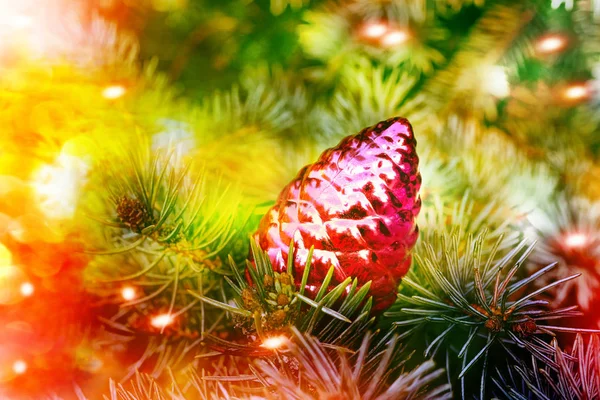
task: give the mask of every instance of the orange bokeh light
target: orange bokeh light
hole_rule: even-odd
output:
[[[21,284],[20,289],[21,294],[25,297],[27,297],[31,296],[34,292],[35,289],[32,283],[28,282],[25,282]]]
[[[270,337],[265,339],[261,345],[261,347],[267,348],[268,349],[275,350],[280,348],[287,344],[289,339],[285,336],[281,335],[283,336],[276,336]]]
[[[174,322],[174,317],[170,314],[161,314],[152,318],[151,323],[151,325],[157,328],[163,328],[169,325]]]
[[[127,286],[122,288],[121,293],[122,298],[127,301],[130,301],[136,298],[136,289],[130,286]]]
[[[580,248],[586,245],[588,241],[588,236],[582,233],[571,233],[565,237],[565,245],[570,248]]]
[[[27,365],[25,361],[21,360],[16,360],[13,364],[12,369],[13,367],[13,372],[18,375],[21,375],[25,373],[27,369]]]
[[[563,97],[568,100],[574,101],[586,99],[590,96],[590,91],[586,84],[573,84],[564,89],[563,93]]]
[[[388,30],[388,26],[381,22],[372,22],[364,25],[362,29],[362,35],[368,38],[379,38],[385,34]]]
[[[555,34],[553,35],[548,35],[540,39],[536,44],[536,49],[538,53],[543,54],[550,54],[558,52],[564,49],[567,45],[568,41],[565,37],[560,35]]]
[[[113,85],[106,87],[102,92],[102,96],[107,99],[112,100],[118,99],[119,98],[123,96],[126,92],[126,90],[124,86],[120,85]]]
[[[383,36],[381,40],[381,44],[387,47],[391,47],[399,45],[407,41],[409,37],[408,33],[406,31],[398,30],[392,30],[387,33]]]

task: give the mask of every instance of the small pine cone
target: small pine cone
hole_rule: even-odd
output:
[[[255,294],[251,288],[245,288],[242,292],[242,301],[244,305],[244,307],[248,310],[254,310],[261,307],[257,299]]]
[[[503,326],[502,321],[498,316],[493,316],[487,320],[484,325],[489,331],[493,333],[497,333],[501,331]]]
[[[277,297],[276,301],[279,306],[283,307],[289,304],[290,303],[290,299],[289,298],[286,294],[282,293],[279,293]]]
[[[281,284],[286,285],[291,285],[292,282],[291,281],[290,275],[284,272],[282,272],[279,277],[279,280]]]
[[[273,287],[274,283],[274,278],[267,274],[265,274],[263,281],[263,285],[265,288],[269,288]]]
[[[404,118],[394,118],[379,123],[341,141],[336,147],[326,150],[315,163],[304,167],[293,181],[283,189],[275,206],[263,217],[255,237],[261,248],[267,252],[274,267],[278,272],[286,272],[289,243],[294,240],[294,277],[299,285],[310,247],[315,246],[307,286],[319,286],[332,265],[335,269],[331,285],[337,285],[348,277],[356,277],[361,284],[372,281],[370,292],[374,300],[374,310],[381,311],[395,302],[398,283],[407,272],[411,263],[410,252],[418,237],[418,230],[415,221],[422,204],[418,194],[421,182],[416,151],[416,143],[410,123]]]
[[[142,203],[137,199],[132,199],[126,196],[124,196],[117,200],[116,207],[117,214],[120,220],[135,232],[139,232],[144,228],[145,228],[149,220],[147,211]]]
[[[287,317],[288,313],[286,311],[282,310],[277,310],[267,316],[267,321],[271,329],[275,329],[281,327],[285,321]]]
[[[513,328],[512,328],[514,332],[523,336],[530,336],[534,334],[537,330],[537,325],[533,319],[527,315],[527,319],[524,321],[513,325]]]

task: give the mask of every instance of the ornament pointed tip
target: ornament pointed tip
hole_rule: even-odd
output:
[[[366,132],[374,133],[378,136],[381,136],[385,134],[395,136],[400,136],[406,139],[410,140],[414,140],[414,135],[412,126],[408,119],[398,116],[381,121],[374,125],[366,129]]]

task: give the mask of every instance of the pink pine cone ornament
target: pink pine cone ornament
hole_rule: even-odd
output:
[[[372,280],[370,293],[373,297],[375,311],[384,310],[395,302],[397,287],[402,277],[407,273],[411,263],[410,252],[418,238],[418,228],[415,221],[422,205],[418,193],[421,181],[416,150],[416,143],[410,123],[406,119],[397,117],[383,121],[356,134],[345,138],[335,147],[325,151],[316,162],[303,168],[294,180],[283,189],[276,203],[262,219],[255,237],[261,248],[267,252],[274,267],[278,272],[286,271],[290,241],[294,240],[294,278],[299,285],[310,248],[314,245],[314,250],[307,287],[320,286],[331,266],[336,267],[331,285],[338,284],[348,277],[355,277],[361,285]]]

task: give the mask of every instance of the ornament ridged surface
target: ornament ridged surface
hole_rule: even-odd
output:
[[[416,143],[410,123],[404,118],[393,118],[381,122],[341,141],[336,147],[326,150],[315,163],[304,167],[293,181],[284,188],[276,203],[262,219],[255,237],[261,248],[267,252],[276,270],[282,272],[286,270],[290,241],[294,241],[295,280],[299,283],[310,247],[314,246],[308,287],[319,286],[331,266],[335,267],[332,285],[341,282],[347,277],[356,277],[361,284],[372,281],[370,294],[374,297],[375,309],[385,309],[394,302],[398,283],[407,272],[411,263],[410,252],[418,237],[418,229],[415,222],[421,206],[418,194],[421,182],[416,151]]]

